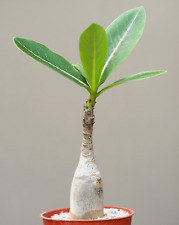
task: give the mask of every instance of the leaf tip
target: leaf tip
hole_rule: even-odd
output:
[[[103,28],[104,29],[102,26],[96,23],[92,23],[88,28],[90,29],[94,29],[94,30]]]
[[[139,11],[143,11],[145,14],[145,10],[144,6],[140,6],[135,9],[138,9]]]
[[[12,39],[15,41],[21,38],[17,37],[13,37]]]
[[[143,14],[144,19],[144,23],[146,19],[146,12],[144,7],[142,6],[139,7],[135,9],[138,9],[138,13],[139,11],[142,16]]]
[[[19,41],[19,39],[22,39],[18,37],[14,37],[12,38],[15,45],[17,46]]]
[[[161,74],[167,73],[167,70],[159,70],[158,73]]]
[[[18,47],[18,38],[17,37],[13,37],[12,39],[15,46]]]
[[[138,8],[143,9],[141,10],[145,10],[144,6],[139,6]]]
[[[17,37],[12,37],[13,42],[16,42]]]

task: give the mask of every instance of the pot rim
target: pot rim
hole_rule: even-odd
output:
[[[85,222],[83,221],[88,222],[95,221],[102,222],[106,221],[119,220],[131,217],[136,213],[134,211],[128,208],[115,206],[104,206],[104,208],[110,208],[121,209],[128,212],[129,214],[129,215],[122,217],[118,218],[104,219],[98,219],[82,220],[60,220],[54,219],[44,216],[44,214],[49,213],[51,212],[60,210],[65,212],[69,212],[70,210],[70,208],[69,207],[65,208],[55,209],[44,212],[40,214],[40,218],[44,219],[42,220],[57,221],[72,222],[81,222],[79,221]]]

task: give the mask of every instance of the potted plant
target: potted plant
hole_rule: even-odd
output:
[[[84,88],[89,92],[89,97],[85,103],[84,107],[83,122],[83,137],[81,149],[80,159],[73,178],[71,189],[70,208],[60,209],[49,211],[41,214],[45,225],[71,223],[76,224],[83,223],[98,224],[102,223],[107,224],[111,223],[127,225],[131,224],[131,218],[134,213],[132,210],[119,207],[104,207],[102,179],[98,168],[95,161],[92,138],[94,121],[94,108],[96,103],[96,99],[105,91],[115,86],[132,81],[145,79],[167,72],[163,70],[141,72],[118,80],[113,83],[102,88],[101,87],[113,70],[117,68],[125,59],[136,45],[142,35],[145,23],[145,11],[143,7],[138,7],[124,13],[111,23],[106,30],[100,25],[93,23],[81,34],[79,41],[79,51],[81,60],[81,64],[72,64],[62,57],[43,45],[34,41],[17,37],[14,38],[14,42],[18,48],[37,61],[49,67]],[[112,208],[110,212],[114,214],[124,212],[121,218],[107,218],[97,219],[104,216],[104,208]],[[64,220],[56,218],[60,212],[69,213],[69,218]],[[53,214],[57,215],[52,218]]]

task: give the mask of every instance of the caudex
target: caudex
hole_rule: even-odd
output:
[[[96,99],[105,91],[115,86],[132,81],[145,79],[167,72],[163,70],[158,70],[141,72],[118,80],[113,83],[101,88],[100,87],[106,80],[113,70],[117,68],[125,59],[136,45],[142,35],[145,23],[145,9],[142,7],[138,7],[124,13],[116,19],[105,29],[100,25],[93,23],[81,34],[79,41],[79,51],[81,60],[81,64],[72,64],[64,58],[43,45],[34,41],[18,37],[14,37],[14,42],[18,48],[34,59],[47,66],[86,89],[89,93],[89,97],[85,103],[84,107],[83,124],[83,136],[80,159],[72,181],[70,203],[70,219],[94,219],[103,216],[104,201],[103,200],[103,188],[102,179],[95,161],[92,138],[94,121],[94,110]]]

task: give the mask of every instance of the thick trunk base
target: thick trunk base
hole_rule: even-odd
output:
[[[95,161],[92,138],[94,120],[94,116],[93,111],[94,106],[91,100],[87,100],[84,107],[83,124],[83,139],[81,149],[81,153],[79,162],[73,178],[71,189],[70,206],[70,215],[71,219],[95,219],[99,217],[103,216],[104,203],[103,200],[103,188],[101,176]]]

